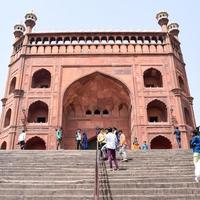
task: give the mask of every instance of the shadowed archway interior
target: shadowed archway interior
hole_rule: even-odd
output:
[[[43,139],[37,136],[30,138],[26,143],[26,144],[25,148],[29,150],[46,150],[46,145]]]
[[[63,135],[63,148],[68,149],[75,149],[75,132],[79,127],[83,131],[87,132],[88,138],[89,139],[96,137],[95,128],[98,127],[102,128],[111,127],[115,127],[122,130],[127,135],[127,139],[130,147],[130,113],[131,105],[128,88],[124,84],[118,80],[107,75],[97,72],[96,72],[78,80],[71,84],[65,92],[63,100],[63,116],[62,125],[64,134]]]
[[[170,140],[167,138],[163,136],[159,135],[152,139],[150,145],[151,143],[151,149],[172,149],[172,145]]]

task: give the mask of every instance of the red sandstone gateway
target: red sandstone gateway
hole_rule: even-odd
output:
[[[27,149],[56,149],[55,128],[63,126],[63,140],[62,149],[72,149],[76,148],[75,133],[76,129],[85,130],[88,134],[90,148],[96,139],[95,127],[116,127],[125,133],[130,149],[134,137],[137,137],[140,144],[145,141],[153,148],[177,148],[173,129],[177,125],[181,131],[183,148],[189,148],[189,140],[191,136],[191,131],[195,126],[195,122],[192,104],[193,99],[190,95],[183,58],[178,37],[179,28],[177,23],[168,24],[168,14],[164,12],[159,12],[156,17],[162,30],[153,32],[70,32],[48,33],[31,33],[37,19],[36,14],[28,13],[25,17],[26,29],[21,23],[14,26],[15,43],[9,66],[8,80],[4,98],[2,100],[3,105],[0,130],[0,149],[13,149],[20,148],[16,145],[19,133],[22,129],[26,129],[27,137]]]

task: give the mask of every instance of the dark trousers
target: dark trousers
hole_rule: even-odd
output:
[[[179,148],[181,148],[181,138],[180,137],[176,137],[176,140],[178,144]]]
[[[19,143],[21,150],[24,150],[25,148],[25,141],[20,141]]]
[[[118,169],[118,166],[116,158],[116,153],[115,149],[107,149],[108,154],[108,158],[111,170],[112,168],[112,161],[113,159],[116,169]]]
[[[77,150],[80,149],[81,149],[81,140],[77,140]]]
[[[58,151],[58,148],[61,148],[61,144],[62,140],[60,139],[61,140],[57,140],[57,148],[56,148]]]

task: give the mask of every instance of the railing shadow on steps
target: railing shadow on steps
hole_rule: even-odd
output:
[[[100,152],[98,140],[97,139],[96,150],[96,154],[95,171],[95,185],[94,200],[99,200],[99,194],[100,188],[101,186],[102,199],[105,200],[113,200],[112,195],[110,188],[109,180],[107,171],[105,162],[100,156]],[[99,181],[100,173],[100,166],[101,168],[101,178]],[[101,183],[100,185],[100,181],[101,179]]]
[[[95,183],[94,196],[94,200],[99,200],[99,144],[97,139],[96,146],[96,154],[95,169]]]
[[[105,161],[101,160],[100,162],[102,171],[101,174],[101,187],[102,199],[105,200],[113,200],[112,195],[111,189],[110,186],[109,179],[106,167]]]

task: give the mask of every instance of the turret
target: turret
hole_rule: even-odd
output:
[[[24,25],[20,24],[16,24],[14,27],[14,32],[13,33],[15,37],[15,41],[17,41],[23,34],[25,30],[25,29]]]
[[[178,39],[179,29],[179,25],[176,23],[170,23],[168,26],[168,32],[172,35],[177,39]]]
[[[26,33],[31,33],[32,32],[32,28],[35,26],[37,19],[36,15],[32,12],[28,13],[25,15],[25,21],[26,29]]]
[[[163,32],[167,32],[168,31],[167,26],[169,20],[168,19],[168,13],[164,11],[159,12],[156,16],[157,21],[158,19],[158,23],[161,27]]]

